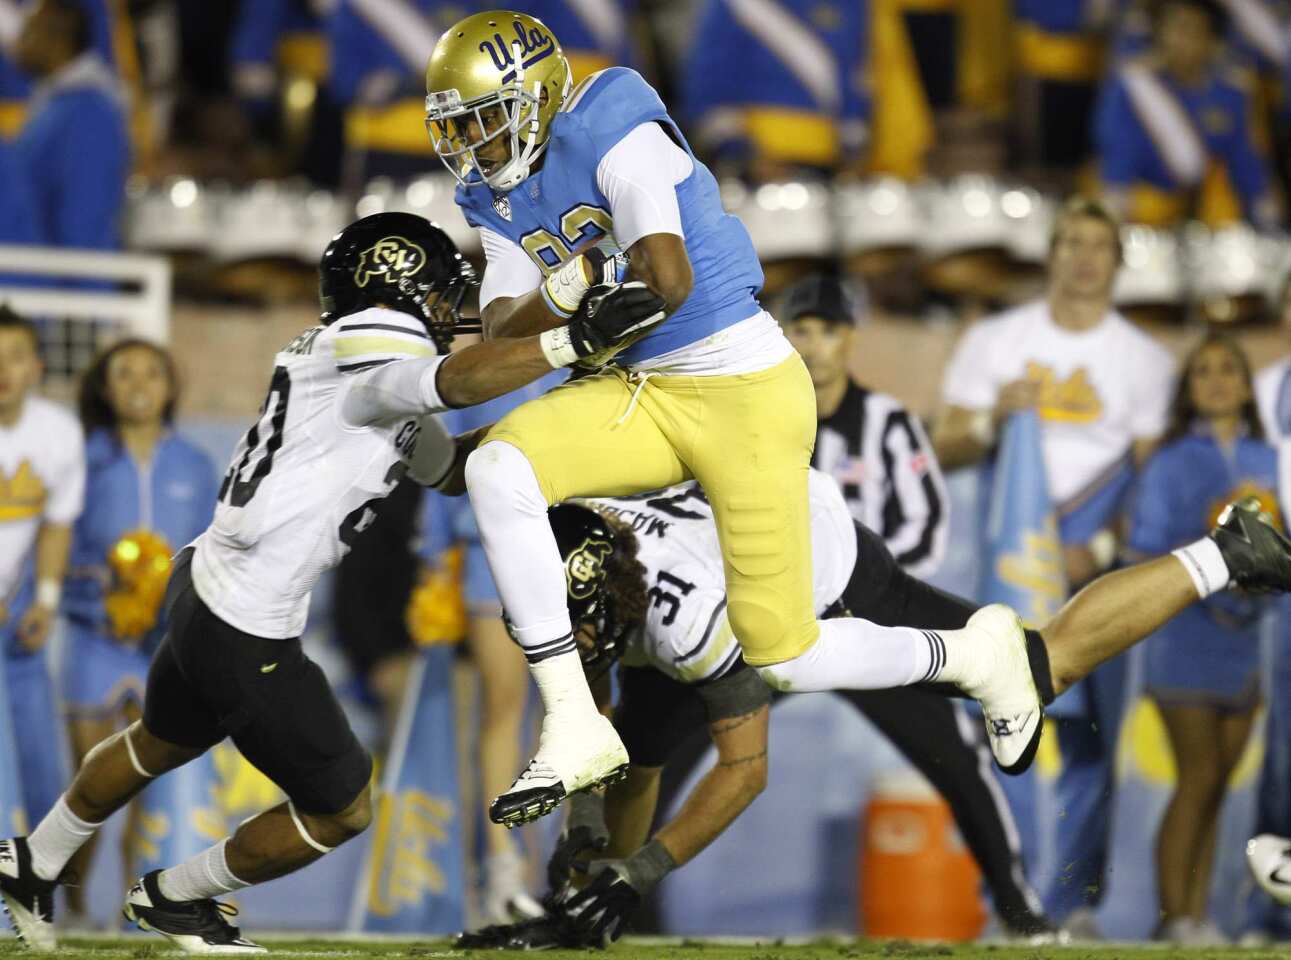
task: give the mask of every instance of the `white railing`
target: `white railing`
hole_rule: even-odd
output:
[[[172,272],[169,260],[161,256],[117,253],[79,249],[0,245],[0,302],[25,315],[58,317],[71,320],[104,321],[119,324],[124,332],[166,344],[170,335]],[[27,278],[68,278],[91,281],[108,281],[124,285],[121,289],[103,290],[34,286],[23,282]]]

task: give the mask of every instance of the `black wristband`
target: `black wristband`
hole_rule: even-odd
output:
[[[653,839],[625,860],[624,865],[628,873],[628,879],[634,889],[642,895],[649,893],[663,878],[678,865],[666,848],[657,839]]]

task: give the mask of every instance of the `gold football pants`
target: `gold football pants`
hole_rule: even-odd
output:
[[[719,376],[687,376],[641,373],[631,376],[614,367],[562,386],[513,410],[490,431],[485,441],[503,440],[525,453],[549,505],[574,497],[630,495],[669,486],[694,478],[702,485],[713,508],[723,557],[730,624],[751,667],[790,660],[813,644],[818,633],[813,603],[808,477],[816,426],[814,390],[802,360],[796,353],[773,368],[750,374]]]

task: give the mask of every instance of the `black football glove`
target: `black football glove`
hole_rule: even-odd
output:
[[[603,852],[608,845],[609,835],[603,824],[599,833],[594,827],[584,824],[574,826],[566,825],[547,864],[547,876],[549,888],[549,897],[560,895],[569,881],[577,862],[592,859],[589,855]]]
[[[571,344],[580,358],[602,355],[627,345],[630,340],[665,319],[665,301],[653,292],[641,281],[632,281],[621,284],[600,284],[588,290],[568,325]]]
[[[606,948],[624,932],[628,921],[640,906],[644,895],[629,880],[628,871],[623,861],[615,860],[592,861],[587,868],[592,881],[580,891],[568,891],[558,906],[565,939],[587,946]]]

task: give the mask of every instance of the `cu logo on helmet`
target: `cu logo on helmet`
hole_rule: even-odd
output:
[[[604,561],[612,551],[612,545],[604,540],[595,540],[588,538],[578,549],[571,553],[566,562],[567,585],[570,596],[580,600],[591,597],[604,577]]]
[[[355,282],[358,287],[366,287],[372,278],[379,277],[387,283],[397,283],[401,278],[415,275],[427,261],[425,251],[418,245],[402,237],[392,236],[380,239],[361,254],[355,273]]]

